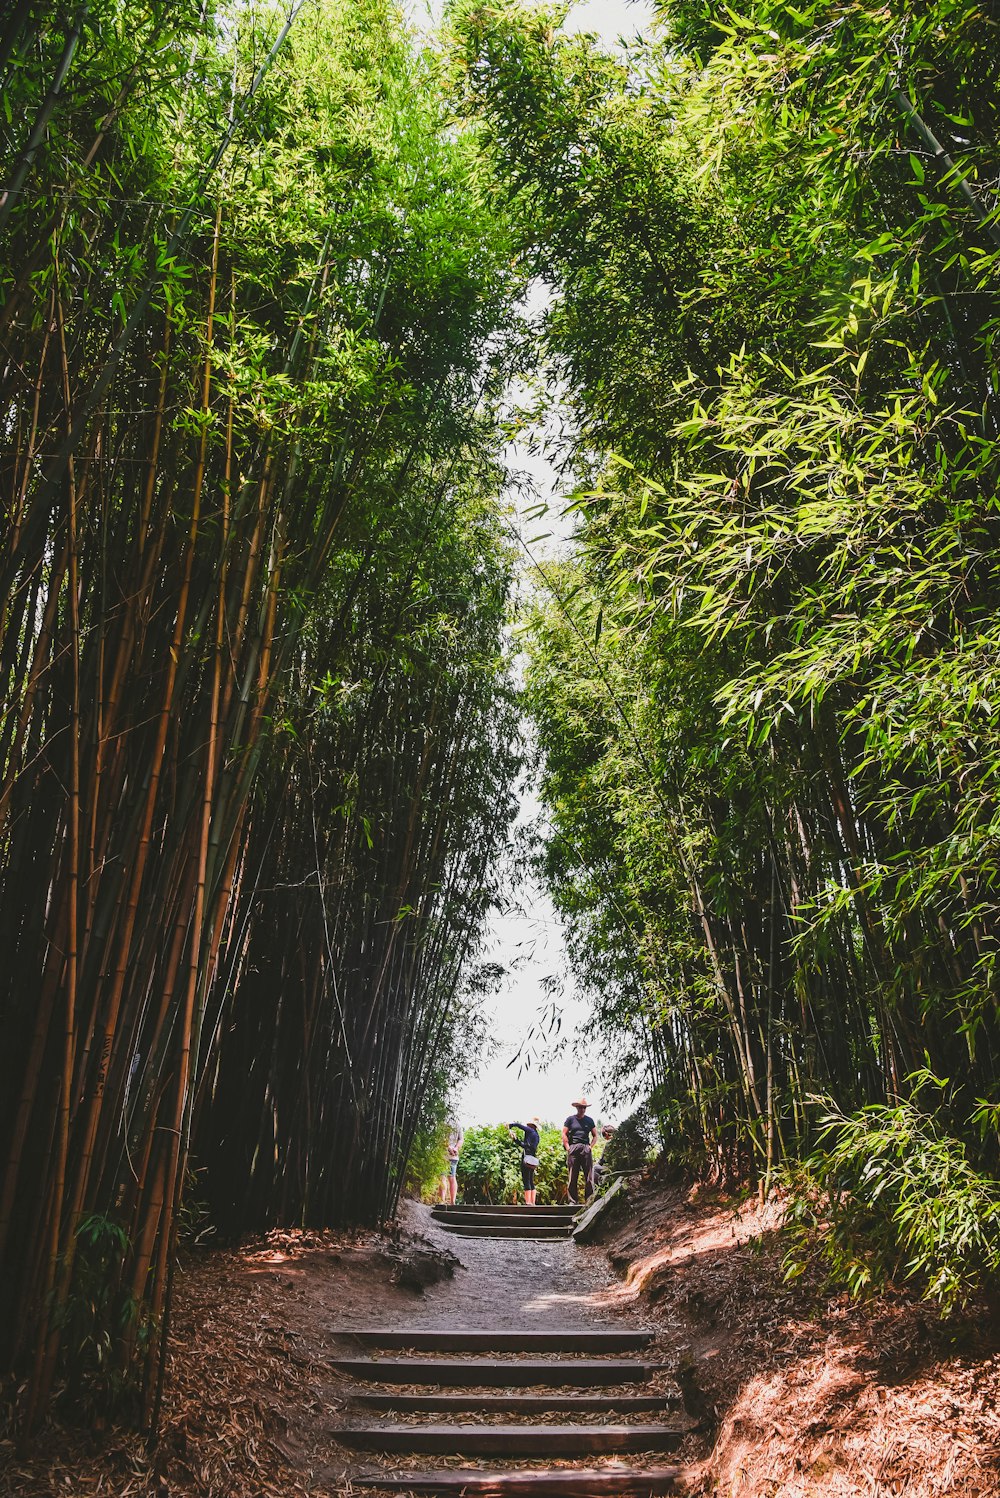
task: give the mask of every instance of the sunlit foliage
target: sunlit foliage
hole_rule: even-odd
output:
[[[997,1167],[997,1133],[972,1126],[978,1098],[997,1100],[998,773],[997,327],[1000,256],[994,185],[1000,165],[1000,32],[988,8],[966,0],[879,7],[822,0],[729,7],[662,0],[654,38],[613,59],[559,29],[558,14],[467,3],[456,9],[452,83],[465,111],[480,119],[501,190],[515,202],[526,260],[553,291],[540,351],[575,420],[579,558],[555,570],[531,612],[528,696],[543,754],[543,798],[555,832],[544,856],[553,892],[574,926],[573,952],[605,1030],[635,1040],[636,1017],[644,1018],[647,1076],[668,1137],[721,1178],[769,1178],[815,1138],[815,1097],[825,1094],[842,1113],[905,1099],[925,1064],[953,1083],[939,1124],[963,1141],[981,1170]]]

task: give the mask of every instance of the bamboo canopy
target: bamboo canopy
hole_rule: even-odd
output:
[[[653,1133],[671,1158],[726,1183],[792,1181],[805,1215],[845,1196],[871,1204],[888,1240],[902,1221],[934,1251],[896,1245],[901,1275],[948,1253],[1000,1267],[1000,1010],[997,1003],[998,565],[996,516],[998,252],[996,175],[1000,162],[999,21],[971,0],[882,8],[827,1],[723,8],[666,0],[655,8],[663,29],[624,57],[556,27],[540,12],[469,7],[459,26],[461,108],[481,121],[498,187],[522,206],[522,253],[553,290],[541,368],[572,416],[578,542],[572,558],[535,568],[526,697],[541,752],[540,798],[552,824],[539,864],[568,927],[573,963],[622,1086],[645,1076]]]
[[[516,289],[501,241],[485,255],[481,208],[461,151],[447,139],[395,18],[379,3],[291,10],[94,0],[63,18],[36,4],[18,5],[0,30],[7,114],[0,209],[3,252],[2,469],[6,530],[0,572],[0,927],[5,955],[0,992],[5,1037],[0,1079],[0,1372],[23,1381],[22,1418],[30,1427],[58,1384],[117,1379],[146,1422],[155,1422],[178,1223],[194,1138],[220,1203],[237,1159],[241,1185],[226,1224],[379,1219],[393,1206],[421,1098],[421,1075],[457,995],[490,893],[485,871],[509,815],[508,687],[502,638],[509,564],[485,506],[500,480],[490,461],[497,319]],[[443,254],[438,199],[450,199],[448,254]]]

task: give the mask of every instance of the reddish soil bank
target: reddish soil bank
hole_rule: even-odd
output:
[[[604,1237],[611,1262],[623,1278],[610,1297],[613,1304],[645,1304],[654,1318],[663,1344],[673,1347],[688,1409],[702,1424],[702,1452],[689,1451],[687,1490],[692,1495],[724,1494],[728,1498],[920,1498],[946,1494],[974,1498],[1000,1494],[1000,1319],[995,1306],[981,1304],[946,1320],[903,1290],[860,1304],[824,1291],[818,1274],[787,1285],[782,1274],[786,1245],[778,1235],[781,1205],[736,1204],[704,1192],[645,1187],[633,1191],[628,1211]]]
[[[411,1203],[400,1236],[279,1234],[235,1252],[203,1251],[186,1259],[179,1274],[161,1441],[152,1453],[134,1436],[98,1426],[53,1426],[28,1459],[0,1441],[0,1493],[21,1498],[83,1498],[322,1498],[349,1493],[358,1458],[337,1445],[346,1387],[330,1366],[336,1328],[356,1326],[587,1324],[622,1320],[656,1330],[656,1355],[673,1370],[696,1428],[679,1454],[686,1467],[683,1492],[732,1498],[1000,1496],[1000,1332],[985,1306],[945,1323],[902,1292],[859,1306],[823,1294],[817,1282],[783,1284],[776,1213],[645,1183],[593,1247],[447,1238]],[[450,1278],[436,1251],[456,1251],[460,1264]]]
[[[176,1279],[174,1316],[160,1438],[153,1451],[135,1434],[95,1426],[59,1425],[44,1432],[30,1458],[18,1458],[11,1444],[0,1442],[0,1495],[21,1498],[84,1498],[322,1498],[346,1492],[344,1454],[335,1446],[334,1433],[341,1418],[342,1382],[329,1366],[337,1326],[404,1323],[420,1293],[395,1282],[410,1273],[399,1242],[373,1234],[277,1233],[237,1251],[207,1250],[185,1256]]]

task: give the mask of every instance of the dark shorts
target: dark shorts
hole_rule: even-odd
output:
[[[536,1167],[527,1165],[522,1162],[521,1166],[522,1182],[524,1190],[530,1190],[534,1188],[534,1182]]]

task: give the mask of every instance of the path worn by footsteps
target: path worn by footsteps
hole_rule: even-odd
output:
[[[462,1267],[453,1281],[433,1288],[404,1327],[343,1327],[337,1368],[351,1378],[349,1423],[338,1433],[342,1444],[392,1463],[352,1473],[353,1488],[400,1494],[476,1494],[483,1498],[543,1494],[564,1498],[617,1494],[641,1498],[675,1491],[680,1468],[662,1464],[690,1427],[674,1410],[680,1401],[650,1349],[652,1332],[609,1319],[600,1299],[608,1278],[594,1257],[571,1241],[574,1208],[523,1208],[439,1209],[419,1225],[428,1237],[459,1252]],[[427,1470],[425,1457],[443,1458],[454,1464]]]

